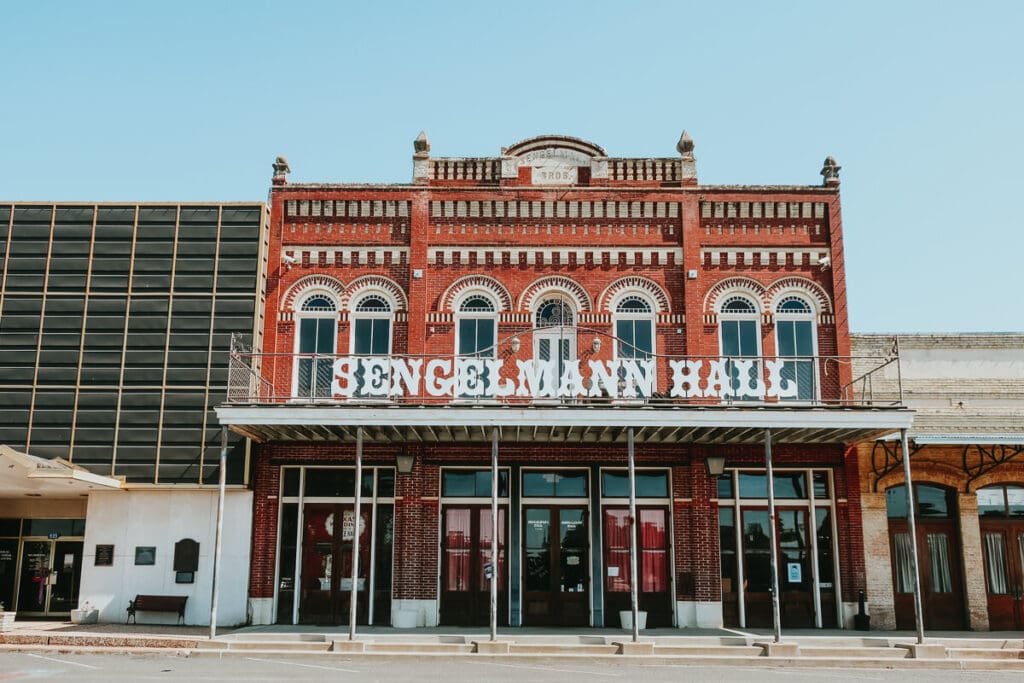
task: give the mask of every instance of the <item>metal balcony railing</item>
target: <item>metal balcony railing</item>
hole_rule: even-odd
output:
[[[790,357],[746,356],[678,356],[660,355],[614,360],[600,357],[589,349],[572,358],[541,360],[517,346],[491,357],[399,354],[371,356],[328,354],[260,354],[236,348],[230,358],[226,404],[233,405],[262,405],[306,402],[330,404],[387,403],[398,405],[547,405],[718,406],[753,407],[757,406],[862,407],[903,406],[897,357],[805,356]]]

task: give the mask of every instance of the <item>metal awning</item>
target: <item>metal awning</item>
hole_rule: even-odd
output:
[[[281,441],[356,442],[356,428],[362,426],[367,441],[391,443],[424,442],[490,442],[492,427],[498,427],[501,441],[516,443],[625,443],[627,428],[634,427],[636,442],[674,444],[763,444],[765,428],[770,428],[777,443],[824,443],[847,444],[873,440],[911,426],[914,412],[905,408],[732,406],[673,407],[627,406],[578,407],[574,406],[425,406],[354,404],[326,405],[313,404],[280,404],[272,405],[220,405],[216,410],[220,424],[257,442]]]
[[[121,480],[92,473],[63,459],[47,459],[20,452],[6,445],[0,445],[0,497],[22,496],[63,497],[76,497],[94,490],[120,489],[122,484]]]

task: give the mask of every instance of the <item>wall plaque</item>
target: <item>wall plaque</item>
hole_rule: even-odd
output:
[[[114,554],[115,545],[111,544],[99,545],[99,544],[95,546],[95,557],[94,566],[113,566]]]
[[[155,559],[156,547],[149,547],[137,546],[135,549],[135,565],[155,565]]]

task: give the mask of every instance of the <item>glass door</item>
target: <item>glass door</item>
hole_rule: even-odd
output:
[[[22,542],[21,565],[17,609],[19,613],[44,615],[47,611],[47,605],[50,588],[52,541],[46,540],[26,540]]]
[[[488,625],[490,616],[490,582],[486,566],[491,562],[491,510],[489,506],[448,506],[443,511],[441,621],[442,625]],[[499,508],[498,523],[498,623],[507,623],[508,602],[505,547],[506,522],[504,509]]]
[[[672,627],[672,599],[669,586],[669,548],[667,528],[668,511],[663,508],[639,508],[637,512],[639,527],[639,547],[638,562],[640,581],[638,597],[639,609],[648,613],[647,628]],[[628,508],[605,508],[604,543],[605,561],[604,566],[607,613],[606,624],[613,623],[620,611],[631,610],[630,544]]]
[[[348,623],[352,581],[352,551],[356,530],[354,506],[350,504],[306,504],[304,514],[304,528],[302,550],[301,596],[299,622],[305,624],[339,625]],[[359,527],[359,563],[357,613],[357,623],[367,623],[368,605],[368,590],[371,551],[370,542],[370,508],[362,505]]]
[[[524,510],[523,554],[524,560],[524,625],[580,626],[589,624],[589,575],[587,557],[589,548],[586,513],[585,508],[569,507],[529,507]]]
[[[50,596],[48,611],[52,613],[68,613],[73,609],[77,609],[83,549],[83,541],[55,541],[53,545],[53,557],[51,565]]]
[[[989,626],[991,630],[1024,630],[1024,523],[982,520],[982,538],[984,553],[986,583],[988,598]]]
[[[778,552],[777,557],[779,578],[781,626],[791,628],[806,628],[815,626],[812,588],[814,584],[811,561],[811,545],[807,533],[807,510],[803,508],[791,509],[777,509]],[[771,574],[771,549],[769,511],[761,509],[743,509],[742,514],[743,526],[744,598],[746,627],[772,627]]]

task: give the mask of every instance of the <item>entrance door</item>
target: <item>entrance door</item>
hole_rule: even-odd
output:
[[[807,509],[777,509],[778,553],[777,557],[779,577],[781,626],[789,628],[814,628],[813,578],[811,560],[811,545],[807,530]],[[743,509],[743,527],[744,598],[747,627],[772,627],[771,576],[771,553],[769,511],[761,509]]]
[[[524,509],[523,557],[524,561],[524,625],[584,626],[589,624],[589,576],[587,558],[589,546],[586,509],[578,507],[529,507]]]
[[[922,591],[922,604],[925,628],[936,630],[958,630],[964,628],[964,603],[961,573],[957,552],[959,545],[954,520],[933,520],[925,518],[918,521],[919,568]],[[910,537],[905,521],[890,519],[891,549],[893,561],[896,621],[898,629],[913,629],[915,625]]]
[[[304,624],[337,625],[348,624],[351,591],[352,549],[356,526],[353,504],[306,504],[304,514],[300,610],[299,621]],[[367,624],[370,562],[370,531],[371,521],[369,505],[362,505],[359,528],[359,574],[357,586],[357,623]]]
[[[991,630],[1024,630],[1024,521],[993,521],[982,519],[981,528],[985,558],[985,570],[988,599],[989,626]]]
[[[668,512],[663,508],[638,508],[639,538],[638,564],[640,577],[638,596],[639,609],[647,612],[647,628],[672,627],[672,599],[669,587],[669,565],[670,549],[668,541],[667,524]],[[607,612],[611,615],[605,623],[613,623],[620,611],[631,610],[630,552],[629,521],[628,508],[606,508],[604,512],[604,570]]]
[[[21,613],[37,615],[66,614],[77,608],[83,549],[83,541],[24,540],[22,545],[20,578],[18,584],[18,595],[17,610]],[[8,605],[13,610],[15,605]]]
[[[444,527],[442,536],[441,625],[478,626],[490,624],[490,581],[486,574],[486,566],[491,560],[491,507],[481,505],[445,506],[442,515]],[[505,541],[506,533],[505,509],[499,507],[498,522],[498,623],[508,624],[508,601]]]
[[[27,540],[22,542],[21,564],[17,610],[21,613],[43,614],[47,613],[47,607],[51,569],[52,541],[31,541]]]

